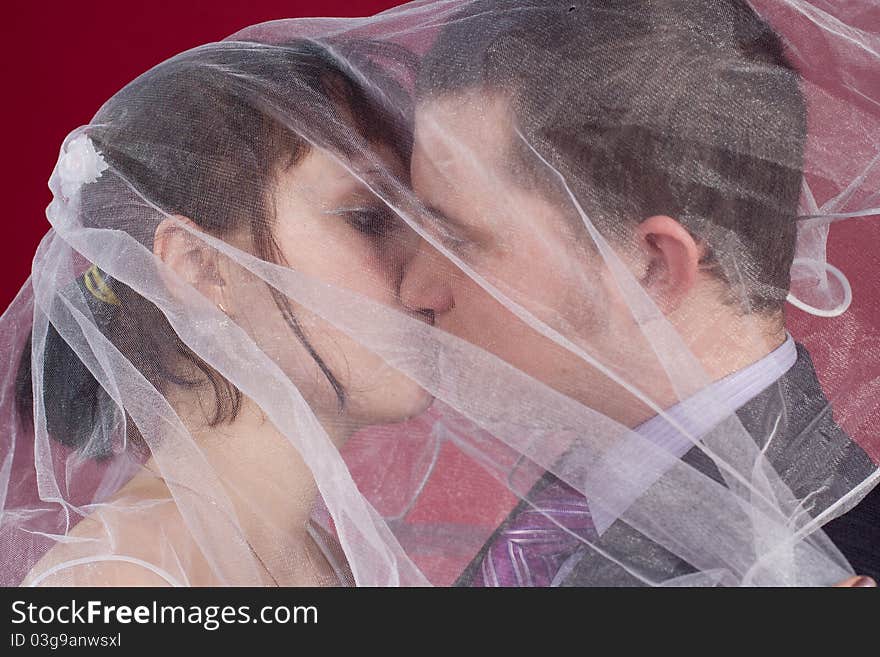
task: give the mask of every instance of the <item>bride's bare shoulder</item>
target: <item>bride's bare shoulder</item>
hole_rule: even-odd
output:
[[[39,562],[23,581],[21,586],[60,587],[163,587],[180,585],[168,575],[151,564],[131,559],[122,555],[97,555],[89,557],[70,559],[59,554],[49,559],[47,563]]]
[[[204,560],[191,537],[164,482],[153,477],[137,475],[110,502],[96,506],[93,512],[76,524],[31,570],[21,585],[27,586],[170,586],[191,584],[204,573]]]

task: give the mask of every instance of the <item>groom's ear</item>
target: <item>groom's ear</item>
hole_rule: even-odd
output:
[[[164,282],[169,291],[180,299],[185,292],[182,283],[189,284],[214,303],[219,305],[223,299],[223,289],[225,282],[220,271],[218,253],[198,236],[202,231],[193,221],[181,215],[168,216],[157,226],[154,238],[153,253],[173,272],[173,276],[165,269],[160,270]]]
[[[699,263],[701,255],[701,248],[688,230],[672,217],[664,215],[654,215],[642,221],[636,229],[637,246],[645,263],[645,267],[641,282],[643,287],[652,297],[664,314],[674,311],[691,291],[696,283]]]

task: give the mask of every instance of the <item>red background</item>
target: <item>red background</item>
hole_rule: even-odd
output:
[[[49,227],[44,211],[51,198],[46,182],[55,164],[61,142],[69,131],[89,121],[101,103],[134,77],[170,56],[200,44],[219,40],[249,25],[275,19],[308,16],[364,16],[401,3],[397,0],[156,0],[140,5],[127,0],[50,1],[4,0],[2,16],[4,51],[0,68],[3,93],[2,107],[3,147],[0,157],[4,192],[2,217],[4,232],[0,247],[0,310],[5,309],[28,276],[34,251]],[[829,258],[844,267],[852,283],[858,309],[848,317],[821,321],[789,308],[789,325],[794,335],[808,345],[820,369],[826,391],[835,403],[837,417],[874,457],[880,460],[880,442],[874,432],[880,410],[875,392],[880,388],[876,374],[880,350],[877,327],[880,323],[880,301],[876,292],[876,273],[880,268],[877,226],[863,221],[848,222],[832,231]],[[407,521],[429,523],[457,519],[492,530],[515,501],[507,489],[480,471],[450,445],[444,445],[435,474]],[[365,435],[347,447],[356,457],[358,449],[368,450],[363,462],[371,464],[370,455],[384,449],[390,464],[399,456],[405,467],[388,469],[403,475],[431,432],[413,423],[406,426],[409,441],[399,441],[400,432]],[[444,555],[421,554],[420,565],[439,575],[436,583],[449,583],[473,552],[464,551],[448,563],[430,564]],[[425,517],[426,510],[493,509],[485,501],[495,498],[497,517]],[[381,481],[371,482],[370,475],[388,476],[388,471],[358,471],[359,482],[367,492],[379,492]],[[467,545],[474,552],[481,542],[476,531]]]
[[[126,0],[48,1],[4,0],[2,15],[4,53],[0,70],[0,84],[3,88],[0,121],[3,131],[0,170],[3,182],[2,239],[0,243],[0,312],[4,311],[27,278],[38,242],[50,227],[44,211],[52,197],[46,184],[56,161],[63,138],[71,130],[88,122],[102,103],[134,77],[179,52],[204,43],[220,40],[248,25],[275,19],[309,16],[367,16],[402,3],[398,0],[157,0],[141,3]]]

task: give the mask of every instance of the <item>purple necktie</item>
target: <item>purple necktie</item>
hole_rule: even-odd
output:
[[[585,496],[554,477],[550,484],[531,497],[531,505],[517,515],[499,533],[487,552],[471,584],[475,587],[545,587],[550,585],[562,564],[584,541],[596,538],[596,533]]]

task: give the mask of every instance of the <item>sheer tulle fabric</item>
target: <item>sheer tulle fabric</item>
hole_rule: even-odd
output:
[[[572,2],[414,2],[369,18],[288,20],[264,24],[176,56],[131,82],[65,140],[51,180],[50,229],[35,254],[31,276],[2,318],[0,489],[3,584],[308,585],[422,586],[459,584],[469,564],[489,580],[498,528],[517,507],[542,518],[549,583],[560,583],[578,553],[593,564],[580,583],[670,585],[828,585],[853,572],[821,527],[855,506],[877,483],[880,351],[876,270],[880,177],[877,13],[867,4],[767,0],[708,4],[690,13],[682,2]],[[704,283],[705,304],[670,298],[632,244],[627,216],[662,197],[706,249],[697,275]],[[785,305],[786,332],[809,350],[824,396],[791,397],[771,382],[743,401],[718,385],[756,358],[727,367],[732,352],[767,341],[767,316]],[[754,245],[768,236],[738,233],[699,209],[710,196],[718,213],[789,212],[775,181],[747,188],[738,175],[748,161],[799,181],[799,203],[779,231],[780,244],[796,233],[796,249],[785,271],[769,277]],[[765,47],[758,31],[742,50],[722,57],[736,30],[755,30],[752,10],[778,34],[796,74],[748,50]],[[546,505],[546,480],[585,501],[589,522],[577,530]],[[647,192],[637,148],[658,149],[688,143],[672,154],[651,151],[669,193]],[[549,75],[559,93],[531,96],[506,78],[505,62],[518,47],[521,86]],[[483,61],[438,57],[444,39],[474,53],[476,34],[485,42]],[[734,324],[686,314],[721,299]],[[584,157],[558,136],[583,123]],[[465,314],[470,307],[504,319],[484,328]],[[817,427],[833,422],[839,433],[817,439]],[[643,430],[648,417],[671,439]],[[581,89],[579,107],[566,94],[567,84]],[[692,159],[690,148],[718,159]]]

